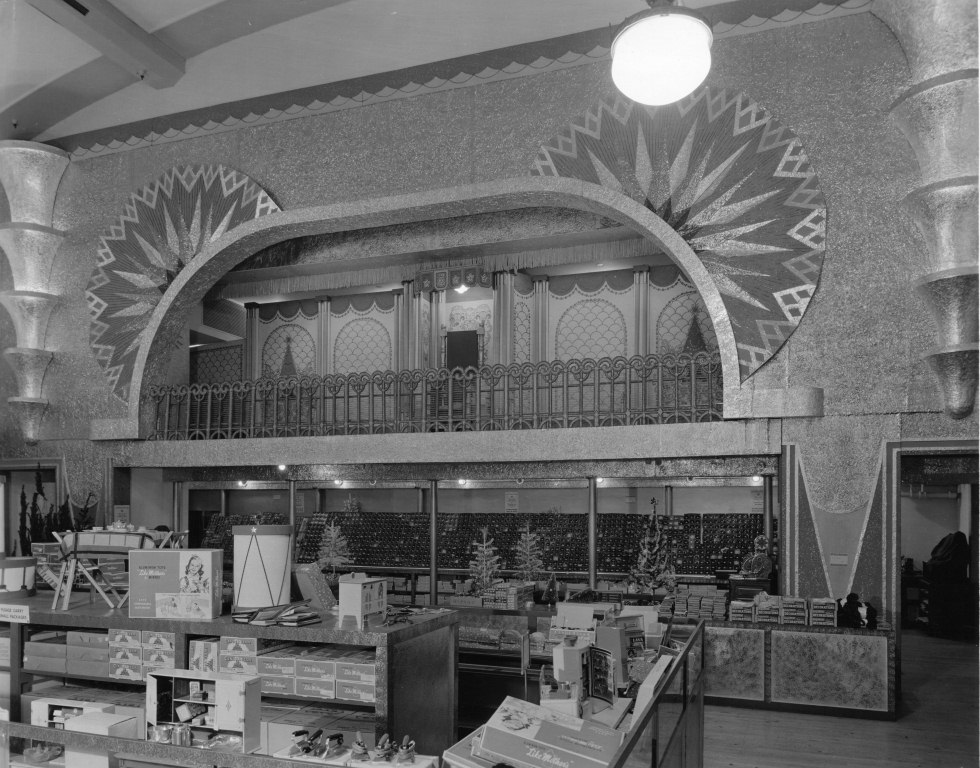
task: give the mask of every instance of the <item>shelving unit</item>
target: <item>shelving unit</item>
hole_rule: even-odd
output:
[[[457,689],[456,681],[458,617],[454,612],[442,611],[418,615],[409,622],[384,626],[381,617],[372,617],[365,627],[357,627],[352,620],[340,621],[333,615],[327,615],[322,623],[296,628],[255,626],[235,623],[227,615],[208,622],[176,621],[161,619],[130,619],[125,614],[96,603],[76,605],[66,612],[52,610],[44,596],[17,601],[29,608],[29,624],[11,624],[11,659],[22,659],[25,637],[33,629],[97,629],[126,628],[175,633],[175,668],[187,668],[190,640],[218,636],[252,637],[300,643],[330,644],[373,651],[376,697],[374,703],[361,703],[338,698],[316,701],[361,712],[372,712],[376,739],[385,734],[411,734],[420,754],[437,754],[456,739]],[[20,695],[31,687],[35,676],[11,664],[11,720],[22,720]],[[189,761],[179,755],[188,748],[139,742],[140,747],[157,756],[190,763],[200,762],[201,749],[192,750],[198,757]],[[0,725],[11,735],[43,740],[51,735],[49,730],[14,722]],[[69,733],[65,739],[105,739],[94,744],[112,751],[134,751],[132,742],[126,747],[126,740]],[[276,765],[267,758],[237,754],[255,761],[235,765]],[[46,673],[42,677],[72,680],[74,676]],[[180,670],[180,674],[200,679],[203,673]],[[107,687],[118,681],[103,679]],[[304,697],[286,696],[281,698],[300,700]]]

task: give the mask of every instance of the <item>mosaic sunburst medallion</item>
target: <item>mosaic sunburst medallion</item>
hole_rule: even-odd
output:
[[[150,316],[177,275],[206,245],[242,223],[279,210],[275,202],[246,175],[219,165],[175,167],[131,197],[123,213],[100,239],[97,264],[85,292],[91,317],[90,344],[117,397],[127,402],[136,357]]]
[[[538,175],[576,178],[619,191],[653,211],[681,235],[710,273],[732,322],[743,381],[769,360],[796,329],[819,283],[826,235],[826,204],[813,169],[798,137],[746,96],[703,88],[678,103],[661,107],[644,107],[622,98],[604,100],[542,148],[535,163]]]

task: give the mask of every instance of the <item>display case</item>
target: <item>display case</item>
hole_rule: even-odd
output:
[[[366,690],[364,656],[372,668],[371,695],[324,700],[319,694],[302,695],[289,690],[262,695],[262,705],[289,705],[297,708],[317,704],[348,712],[367,736],[376,739],[385,734],[411,735],[420,754],[437,754],[456,738],[457,696],[456,676],[458,616],[452,611],[429,611],[396,623],[386,623],[383,616],[370,617],[363,627],[327,614],[321,624],[300,627],[260,626],[234,623],[228,615],[207,623],[156,619],[134,619],[95,603],[77,605],[67,612],[53,611],[42,596],[22,600],[19,607],[26,622],[10,624],[11,659],[23,658],[25,640],[32,632],[76,629],[117,630],[172,638],[174,659],[170,672],[150,671],[158,687],[165,678],[179,700],[184,684],[209,678],[205,674],[180,669],[188,665],[191,642],[221,635],[289,644],[326,644],[355,653],[349,660],[350,674],[361,678],[349,682]],[[28,673],[15,663],[10,669],[12,722],[0,724],[18,750],[36,740],[93,744],[106,751],[136,754],[173,762],[200,763],[202,749],[112,737],[96,737],[46,729],[23,722],[22,696],[29,694],[33,684],[44,680],[79,681],[100,687],[108,699],[115,695],[120,683],[107,678],[77,678],[65,673]],[[242,748],[236,754],[209,751],[208,762],[217,766],[267,766],[276,764],[272,757],[246,754]],[[156,710],[151,719],[170,722],[171,714]],[[140,687],[145,683],[134,681],[125,683],[127,688]]]
[[[239,674],[193,672],[175,669],[163,669],[146,674],[146,717],[148,730],[161,726],[187,726],[203,745],[217,739],[223,739],[223,747],[229,751],[250,753],[260,749],[260,677]]]

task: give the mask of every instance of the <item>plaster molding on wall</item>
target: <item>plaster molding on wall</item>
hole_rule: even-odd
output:
[[[166,127],[160,126],[152,130],[134,130],[136,124],[56,139],[53,143],[70,151],[72,159],[82,159],[193,138],[365,106],[430,93],[435,93],[562,70],[609,59],[608,30],[602,29],[590,34],[597,42],[583,50],[567,50],[562,55],[529,57],[524,61],[513,61],[502,67],[487,66],[468,56],[471,65],[448,76],[435,76],[394,86],[387,84],[345,96],[338,91],[338,84],[325,84],[314,89],[303,89],[296,102],[283,107],[271,106],[272,97],[261,97],[226,105],[225,114],[208,116],[185,113],[173,116]],[[716,40],[870,12],[874,0],[845,0],[835,4],[817,2],[808,10],[786,9],[768,18],[753,15],[737,23],[718,21],[713,26],[713,35]],[[395,82],[397,73],[385,73]]]

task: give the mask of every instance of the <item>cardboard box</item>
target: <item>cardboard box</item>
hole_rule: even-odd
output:
[[[140,646],[113,646],[108,649],[110,661],[137,663],[142,663],[143,648]]]
[[[224,551],[217,549],[174,549],[170,550],[133,550],[130,555],[130,571],[129,618],[172,618],[207,621],[221,615],[222,560]]]
[[[66,641],[66,636],[62,635],[39,640],[29,640],[24,643],[24,656],[35,658],[39,657],[66,658],[67,654]]]
[[[61,728],[67,720],[87,712],[113,712],[113,705],[101,702],[90,702],[67,699],[49,698],[40,698],[32,701],[30,707],[31,716],[30,724],[36,726]]]
[[[129,662],[109,661],[109,677],[114,679],[135,680],[143,680],[143,671],[141,662]]]
[[[24,670],[29,672],[33,671],[38,672],[49,672],[63,674],[67,673],[67,661],[66,657],[55,658],[42,656],[38,657],[30,656],[25,655],[23,665]]]
[[[109,664],[108,660],[103,661],[83,660],[73,659],[69,658],[66,662],[66,674],[83,675],[89,677],[94,677],[105,678],[109,677]]]
[[[135,717],[113,713],[92,712],[85,713],[66,722],[64,730],[124,738],[136,739],[138,732],[138,724]],[[110,758],[104,749],[86,749],[75,746],[65,746],[65,765],[74,768],[110,768]]]
[[[376,668],[374,663],[354,662],[343,660],[336,661],[336,679],[339,681],[356,681],[374,684],[376,677]]]
[[[67,645],[67,655],[68,661],[79,660],[105,662],[109,662],[109,650],[108,646],[84,645]]]
[[[295,669],[295,677],[333,682],[336,678],[336,662],[328,657],[327,652],[318,651],[301,658],[296,658]]]
[[[337,680],[335,687],[335,698],[343,700],[347,700],[372,703],[376,701],[375,686],[373,682],[368,683],[364,682],[346,681]]]
[[[250,637],[221,636],[219,640],[219,654],[231,655],[235,654],[254,656],[286,647],[291,644],[288,641]]]
[[[89,632],[69,630],[66,637],[68,646],[77,646],[88,647],[93,646],[105,648],[108,646],[109,638],[108,633]]]
[[[142,662],[144,666],[153,666],[157,667],[164,666],[175,667],[175,651],[170,649],[149,647],[142,648]]]
[[[218,653],[218,671],[237,674],[257,675],[257,657],[232,654],[231,655]]]
[[[322,698],[331,699],[335,697],[335,684],[333,680],[307,679],[297,677],[295,680],[295,695],[316,698]]]
[[[114,629],[110,628],[108,632],[108,641],[110,646],[127,646],[142,647],[142,634],[140,630],[136,629]]]
[[[143,630],[141,636],[141,647],[146,648],[168,649],[171,650],[175,648],[175,642],[176,638],[175,633],[170,632]]]
[[[294,647],[276,650],[257,657],[258,674],[262,675],[283,676],[296,676],[296,663],[299,653],[294,652]]]
[[[261,691],[263,695],[274,695],[283,696],[295,694],[295,678],[291,676],[262,675],[261,680]]]
[[[217,672],[219,639],[217,637],[191,640],[189,644],[189,651],[188,668],[192,670],[210,672]]]

